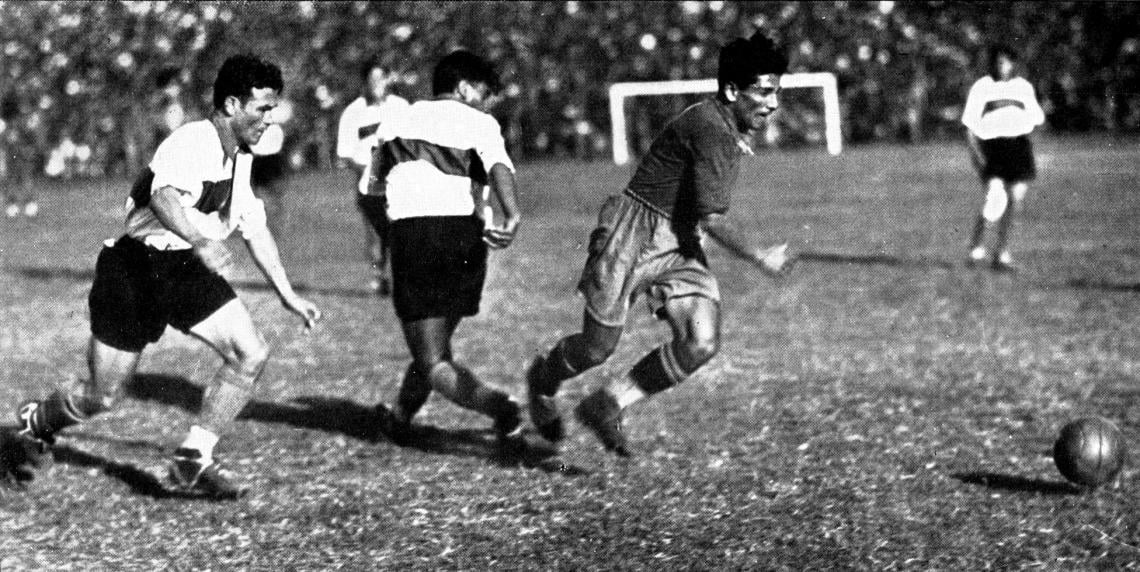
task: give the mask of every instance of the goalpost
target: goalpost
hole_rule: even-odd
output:
[[[626,99],[637,96],[686,94],[716,92],[718,87],[717,80],[713,79],[614,83],[609,89],[610,111],[612,123],[612,139],[613,159],[616,164],[622,165],[629,162],[629,154],[625,105]],[[829,72],[785,74],[781,76],[781,88],[821,88],[823,95],[826,145],[829,153],[836,155],[840,153],[842,145],[841,138],[839,101],[836,76]]]

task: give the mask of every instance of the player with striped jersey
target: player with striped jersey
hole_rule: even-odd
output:
[[[1014,217],[1028,191],[1028,182],[1036,177],[1036,166],[1029,134],[1046,119],[1037,101],[1033,86],[1016,72],[1017,58],[1015,52],[1006,45],[992,48],[989,60],[989,73],[976,81],[969,91],[961,120],[967,129],[967,140],[973,162],[985,186],[985,199],[972,234],[967,262],[971,266],[985,260],[989,255],[985,245],[986,230],[996,226],[991,265],[995,270],[1014,270],[1013,262],[1008,245]]]
[[[387,296],[391,289],[388,265],[387,222],[384,212],[384,197],[370,191],[368,183],[369,166],[373,150],[378,144],[376,133],[381,125],[408,107],[408,102],[403,98],[388,91],[395,77],[390,68],[376,58],[365,63],[360,70],[362,93],[345,108],[339,120],[336,153],[355,173],[356,202],[364,223],[366,252],[373,274],[371,286],[378,295]]]
[[[226,279],[232,258],[223,241],[236,230],[243,236],[253,258],[286,307],[311,327],[321,317],[317,306],[295,294],[286,275],[261,202],[255,198],[250,184],[251,146],[257,143],[268,125],[267,115],[276,106],[283,84],[280,69],[253,56],[239,55],[225,60],[214,83],[213,112],[208,119],[184,124],[159,144],[150,163],[133,187],[127,202],[126,235],[107,243],[98,256],[89,302],[92,335],[88,349],[89,379],[73,390],[64,388],[20,408],[21,435],[46,451],[60,431],[111,409],[136,371],[144,347],[159,340],[168,325],[203,341],[221,356],[222,364],[204,393],[201,410],[171,458],[170,477],[178,489],[231,500],[244,492],[221,473],[213,452],[220,435],[246,405],[269,357],[269,349],[248,311]]]
[[[501,442],[510,443],[521,434],[519,405],[504,392],[485,385],[453,356],[451,340],[462,318],[477,315],[485,279],[488,248],[505,248],[513,241],[520,219],[515,187],[514,165],[506,150],[499,122],[484,109],[500,85],[491,63],[462,49],[443,58],[433,71],[433,99],[417,102],[379,127],[378,137],[381,142],[373,157],[373,191],[386,197],[393,282],[393,304],[412,356],[393,407],[376,406],[382,429],[398,444],[405,444],[412,435],[411,421],[434,389],[459,406],[490,416]],[[503,224],[481,220],[476,198],[488,184],[502,208]]]

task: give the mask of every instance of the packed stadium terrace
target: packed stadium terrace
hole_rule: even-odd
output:
[[[4,121],[49,176],[127,175],[147,156],[162,102],[157,79],[175,69],[184,86],[186,117],[201,116],[208,110],[209,79],[224,57],[237,51],[256,51],[280,63],[285,71],[294,112],[287,124],[290,161],[295,168],[331,166],[336,114],[358,93],[357,67],[376,53],[402,73],[401,93],[413,99],[429,96],[429,64],[452,47],[466,47],[496,60],[505,81],[503,102],[498,108],[512,152],[523,159],[551,156],[604,159],[610,152],[607,87],[614,82],[712,77],[718,45],[762,27],[788,46],[795,71],[831,71],[839,77],[846,140],[853,143],[876,140],[910,141],[961,135],[957,121],[968,85],[983,72],[985,49],[994,38],[1016,46],[1055,131],[1140,130],[1140,32],[1135,29],[1140,3],[1018,2],[997,4],[869,2],[771,3],[695,2],[568,2],[513,3],[315,3],[12,2],[0,4],[0,21],[5,22],[3,81]],[[787,143],[817,141],[823,125],[810,101],[779,115]],[[683,101],[664,100],[633,110],[631,141],[641,146]]]

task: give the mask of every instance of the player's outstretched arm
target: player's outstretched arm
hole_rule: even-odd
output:
[[[743,239],[743,232],[728,218],[721,214],[710,214],[701,218],[700,225],[705,232],[734,255],[755,265],[766,274],[773,277],[784,277],[790,272],[796,261],[795,254],[789,253],[787,243],[765,248],[758,248],[753,246],[747,241]]]
[[[186,213],[186,208],[180,201],[181,195],[190,193],[171,186],[164,186],[154,191],[151,196],[150,207],[162,224],[168,229],[192,245],[195,253],[207,267],[222,276],[227,276],[232,266],[232,255],[223,243],[206,238],[190,221]]]
[[[285,307],[296,314],[304,320],[306,328],[312,329],[321,318],[322,314],[317,306],[309,300],[302,298],[295,293],[289,281],[280,258],[279,250],[271,233],[267,229],[262,232],[252,233],[244,239],[255,262],[274,288]]]
[[[518,206],[515,176],[508,167],[500,163],[496,163],[490,170],[490,180],[492,191],[495,195],[503,211],[504,221],[502,225],[488,224],[484,231],[484,240],[491,248],[504,248],[510,245],[516,233],[521,220],[521,216]]]

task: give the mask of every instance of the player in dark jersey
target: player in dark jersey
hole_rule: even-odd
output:
[[[98,258],[89,300],[92,333],[88,357],[91,377],[77,388],[61,389],[19,408],[20,435],[46,451],[60,431],[110,409],[121,395],[123,385],[134,375],[143,349],[160,338],[168,324],[203,341],[221,356],[223,363],[206,390],[200,412],[171,458],[170,477],[178,489],[220,499],[234,499],[244,492],[223,475],[213,452],[220,434],[245,406],[267,361],[270,351],[247,310],[226,279],[232,258],[223,241],[236,229],[243,235],[252,256],[285,305],[310,327],[321,317],[317,306],[295,294],[284,271],[274,239],[267,227],[263,204],[255,198],[250,184],[251,148],[268,126],[268,114],[276,106],[283,84],[279,68],[244,54],[227,59],[218,72],[213,95],[214,111],[208,119],[184,124],[159,145],[150,164],[131,190],[124,236],[105,245]]]
[[[766,249],[753,248],[742,237],[741,231],[726,216],[741,155],[752,154],[748,136],[764,125],[766,117],[777,109],[781,75],[787,70],[787,59],[759,32],[750,39],[737,39],[720,50],[717,95],[690,107],[669,123],[655,140],[624,191],[606,200],[589,240],[588,258],[578,286],[586,301],[582,331],[559,340],[548,353],[535,359],[526,373],[531,419],[542,436],[556,443],[565,431],[554,397],[562,382],[604,362],[617,348],[632,301],[645,295],[657,316],[670,324],[675,337],[640,359],[624,377],[590,394],[574,410],[579,420],[593,431],[607,449],[623,456],[630,454],[620,424],[623,410],[636,401],[679,384],[718,352],[721,325],[718,285],[707,264],[701,238],[709,235],[736,256],[755,263],[768,274],[781,275],[793,264],[784,244]]]

